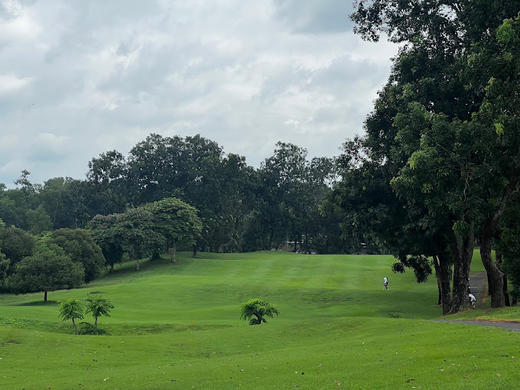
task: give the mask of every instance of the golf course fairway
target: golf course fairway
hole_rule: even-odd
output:
[[[49,292],[49,302],[43,305],[42,293],[22,295],[0,295],[0,389],[121,389],[471,389],[513,389],[520,383],[520,333],[494,328],[431,321],[442,319],[437,300],[436,280],[433,274],[426,283],[417,284],[412,271],[393,275],[390,270],[392,256],[352,255],[306,255],[281,252],[257,252],[245,254],[222,254],[200,253],[196,259],[183,252],[175,265],[164,259],[142,263],[140,271],[134,271],[134,263],[123,264],[114,272],[79,289]],[[58,316],[59,302],[72,297],[84,300],[91,294],[108,298],[115,306],[110,317],[100,317],[99,326],[106,331],[105,335],[75,335],[71,323],[61,321]],[[251,326],[239,317],[241,304],[252,297],[262,298],[276,307],[281,314],[263,325]],[[390,291],[383,290],[384,275],[390,278]],[[87,315],[83,321],[94,322]]]

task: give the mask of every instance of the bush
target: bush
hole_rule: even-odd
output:
[[[241,318],[249,321],[249,325],[258,325],[262,323],[266,323],[267,321],[265,317],[273,318],[274,316],[279,314],[278,310],[274,306],[269,303],[262,300],[258,298],[253,298],[242,304],[241,314]]]

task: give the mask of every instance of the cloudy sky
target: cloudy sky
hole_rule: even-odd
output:
[[[389,73],[390,61],[397,48],[387,43],[366,43],[352,33],[352,24],[346,19],[352,8],[352,0],[134,0],[0,0],[0,182],[11,185],[22,169],[29,169],[34,183],[58,176],[84,177],[89,159],[112,148],[127,153],[134,144],[153,131],[166,136],[199,134],[218,142],[226,151],[245,155],[248,163],[255,166],[272,153],[275,143],[280,140],[307,147],[310,156],[336,155],[344,139],[362,132],[362,122]]]

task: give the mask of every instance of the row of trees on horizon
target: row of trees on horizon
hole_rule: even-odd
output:
[[[336,158],[309,158],[305,149],[292,144],[278,142],[272,155],[257,169],[247,165],[244,157],[234,154],[224,154],[222,148],[215,142],[198,135],[193,137],[168,137],[152,134],[132,148],[128,156],[114,150],[103,153],[89,162],[89,170],[85,180],[56,177],[39,184],[32,184],[28,171],[24,171],[16,182],[17,188],[8,189],[0,184],[0,217],[8,226],[13,225],[35,234],[62,228],[85,228],[96,215],[108,215],[122,213],[131,208],[170,197],[175,197],[195,207],[202,222],[202,230],[194,247],[203,251],[226,252],[251,251],[286,247],[289,241],[294,251],[341,252],[357,246],[342,239],[337,217],[325,215],[319,208],[337,177]]]

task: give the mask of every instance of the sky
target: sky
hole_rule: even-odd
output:
[[[42,183],[49,178],[63,176],[83,179],[88,169],[88,161],[106,151],[115,149],[125,154],[150,133],[185,136],[200,134],[219,143],[225,152],[244,155],[250,165],[256,166],[273,153],[276,141],[290,142],[306,148],[310,157],[337,155],[344,140],[363,133],[363,120],[372,108],[373,102],[389,75],[391,60],[398,48],[388,42],[370,43],[353,34],[352,25],[347,16],[352,10],[352,0],[101,0],[0,0],[0,182],[11,186],[23,169],[30,170],[32,182]]]

